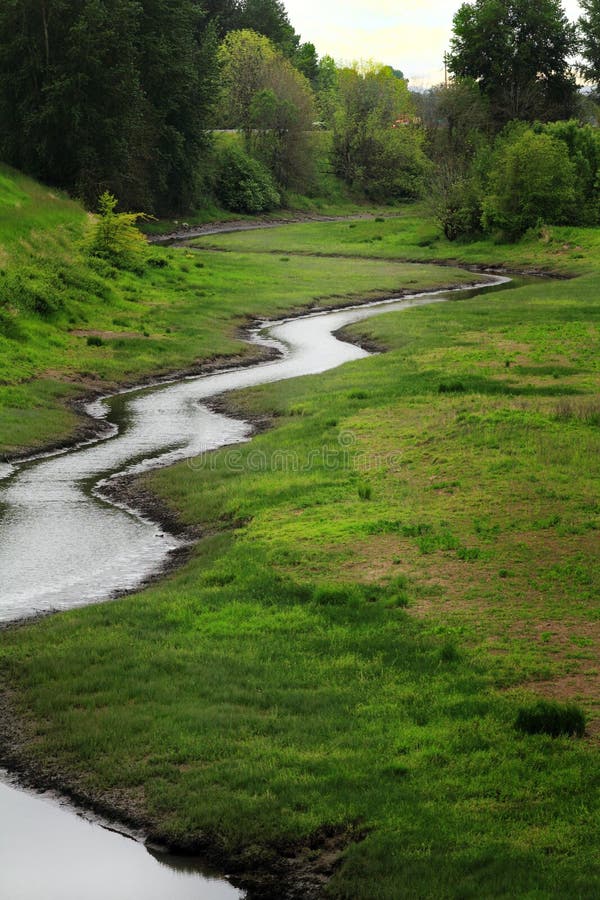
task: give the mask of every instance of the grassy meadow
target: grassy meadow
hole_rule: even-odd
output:
[[[445,272],[428,265],[414,267],[399,263],[382,264],[370,260],[334,261],[325,265],[319,261],[290,258],[259,258],[254,254],[216,254],[154,249],[137,271],[119,270],[86,254],[84,245],[89,219],[79,205],[15,173],[0,168],[0,454],[38,447],[76,432],[77,418],[66,402],[87,393],[138,382],[146,377],[194,367],[223,358],[246,358],[257,352],[239,339],[239,328],[252,316],[272,315],[317,305],[336,306],[359,298],[388,296],[408,286],[431,287],[468,282],[471,277],[460,270]]]
[[[489,237],[468,243],[447,241],[432,219],[427,206],[415,204],[384,213],[378,212],[368,221],[292,224],[285,229],[274,229],[263,233],[254,231],[206,236],[193,240],[192,246],[241,252],[313,254],[365,258],[396,259],[463,264],[479,264],[517,269],[539,269],[565,275],[596,271],[596,260],[600,245],[599,229],[556,226],[529,233],[515,244],[497,243]]]
[[[403,218],[356,223],[312,224],[201,240],[202,252],[164,251],[166,267],[114,280],[111,302],[86,307],[86,328],[148,330],[149,338],[108,338],[101,347],[65,352],[75,339],[62,313],[50,326],[66,345],[49,349],[30,377],[37,378],[60,358],[60,377],[30,382],[50,391],[41,408],[60,402],[61,387],[90,367],[107,384],[219,354],[243,352],[234,330],[245,316],[459,281],[458,273],[424,264],[439,258],[543,268],[580,276],[567,281],[540,280],[474,298],[382,315],[350,330],[389,350],[329,373],[244,391],[230,398],[235,410],[272,419],[273,427],[236,451],[235,467],[228,450],[144,477],[144,484],[204,535],[187,564],[136,596],[59,615],[0,635],[0,669],[28,734],[24,755],[81,793],[139,813],[175,842],[206,841],[242,868],[268,866],[290,846],[303,846],[324,830],[354,837],[325,893],[336,900],[395,900],[402,898],[596,898],[600,892],[598,743],[600,730],[598,646],[600,577],[600,309],[595,230],[566,235],[562,228],[512,246],[424,244],[435,229],[412,208]],[[579,704],[589,720],[583,739],[523,733],[515,728],[516,716],[540,697]],[[424,259],[419,270],[387,259]],[[123,310],[130,310],[127,326],[110,324]],[[11,388],[31,396],[27,380]]]

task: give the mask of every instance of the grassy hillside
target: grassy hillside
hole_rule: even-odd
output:
[[[225,449],[209,469],[193,463],[158,472],[144,480],[182,519],[209,533],[187,565],[141,595],[55,617],[1,636],[2,671],[31,730],[27,754],[87,795],[133,809],[174,840],[206,840],[244,867],[267,866],[287,846],[308,847],[317,833],[358,835],[328,889],[328,897],[362,900],[409,898],[594,898],[600,894],[598,645],[599,615],[600,305],[594,247],[598,232],[577,233],[577,251],[534,238],[487,257],[588,272],[570,281],[538,283],[465,301],[391,313],[353,328],[391,351],[319,376],[253,389],[233,398],[237,409],[274,417],[275,427],[240,452],[248,465],[232,474]],[[201,258],[226,284],[265,272],[253,302],[276,303],[271,273],[297,265],[297,277],[355,274],[381,263],[293,256],[298,250],[338,253],[348,249],[341,237],[358,234],[361,255],[405,254],[400,222],[302,227],[221,239],[231,252]],[[589,719],[584,739],[523,733],[514,727],[518,714],[540,697],[578,703]],[[458,249],[472,259],[494,251],[488,246]],[[371,239],[389,226],[388,242]]]
[[[423,287],[468,281],[464,272],[440,272],[429,265],[410,269],[400,264],[358,260],[349,267],[344,261],[322,262],[275,258],[261,261],[254,255],[240,254],[216,255],[155,249],[135,271],[118,270],[86,253],[84,241],[90,218],[79,205],[5,168],[0,173],[0,454],[63,439],[76,432],[78,419],[65,403],[82,394],[125,383],[135,383],[148,376],[196,366],[225,356],[246,357],[252,352],[236,333],[248,316],[273,314],[315,304],[338,305],[352,298],[387,296],[406,286],[407,281]]]

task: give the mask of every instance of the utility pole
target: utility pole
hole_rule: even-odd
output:
[[[448,71],[449,53],[445,52],[443,57],[444,63],[444,82],[446,89],[448,86]]]

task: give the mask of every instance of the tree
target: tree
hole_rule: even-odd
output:
[[[600,217],[600,134],[597,127],[593,127],[587,124],[583,125],[575,120],[550,123],[542,127],[545,133],[565,144],[575,171],[575,179],[577,224],[590,225],[598,224]]]
[[[223,90],[223,106],[228,126],[240,128],[243,133],[246,150],[261,160],[269,169],[279,185],[285,188],[305,186],[312,176],[314,150],[311,131],[314,118],[314,103],[313,94],[307,80],[274,46],[267,38],[249,30],[229,33],[219,51]]]
[[[142,0],[143,8],[140,19],[139,50],[140,79],[150,107],[147,122],[152,134],[152,155],[149,170],[157,210],[161,212],[180,212],[191,207],[197,194],[197,180],[200,163],[211,139],[209,128],[218,81],[216,33],[212,25],[205,29],[203,8],[194,0],[178,0],[172,3],[161,0]]]
[[[171,211],[191,205],[195,191],[196,169],[208,140],[206,129],[214,95],[216,45],[212,30],[204,28],[204,12],[197,0],[77,0],[4,0],[0,7],[0,155],[6,161],[39,178],[80,195],[91,205],[104,189],[118,195],[124,204]]]
[[[600,0],[580,0],[580,6],[584,14],[579,20],[579,26],[581,38],[580,48],[584,61],[581,67],[582,73],[586,80],[593,84],[597,93],[600,85]]]
[[[235,30],[240,27],[240,9],[238,0],[202,0],[202,5],[206,14],[208,21],[214,25],[216,33],[221,41],[229,31]]]
[[[222,124],[227,127],[240,128],[244,133],[246,144],[249,144],[254,125],[251,107],[253,99],[259,91],[265,87],[267,66],[275,58],[275,49],[270,41],[266,37],[248,29],[229,33],[220,47],[218,54],[221,76],[221,104]]]
[[[340,106],[334,121],[333,159],[336,173],[349,184],[367,193],[373,200],[388,200],[416,196],[420,193],[427,162],[423,151],[424,133],[417,124],[409,124],[413,106],[406,82],[395,77],[390,67],[370,64],[365,67],[352,66],[339,71]],[[396,127],[397,122],[402,116],[404,123]]]
[[[522,235],[526,230],[539,224],[564,224],[572,221],[576,213],[576,167],[570,159],[567,144],[548,133],[539,133],[522,126],[510,128],[499,142],[489,180],[489,192],[483,203],[483,223],[485,230],[498,230],[508,238],[515,239]]]
[[[84,4],[73,5],[64,0],[6,0],[0,7],[0,154],[5,161],[52,184],[57,184],[92,201],[104,187],[111,186],[139,202],[148,199],[143,167],[149,151],[144,126],[146,104],[139,76],[136,38],[139,9],[135,0],[89,0]]]
[[[135,227],[138,220],[146,217],[140,213],[117,213],[116,209],[118,201],[110,192],[103,192],[98,201],[98,210],[99,214],[91,229],[88,240],[88,249],[91,254],[106,259],[112,264],[120,268],[129,268],[137,266],[145,255],[147,244],[145,239],[139,230]]]
[[[319,70],[319,59],[314,44],[307,42],[299,45],[297,50],[292,59],[293,64],[307,79],[314,90],[316,87]]]
[[[576,29],[568,21],[559,0],[476,0],[473,4],[464,3],[454,16],[454,31],[449,59],[450,71],[456,76],[476,79],[483,94],[490,100],[492,114],[499,125],[514,119],[524,120],[566,118],[572,114],[577,94],[576,83],[568,61],[577,48]]]
[[[277,54],[267,66],[265,73],[265,88],[255,96],[251,109],[254,127],[251,143],[255,155],[265,163],[281,187],[301,189],[310,186],[314,177],[314,147],[312,129],[315,113],[313,93],[307,80],[289,61]]]
[[[290,22],[284,4],[281,0],[241,0],[239,16],[239,29],[250,29],[266,37],[280,50],[288,57],[292,57],[298,48],[300,41]]]
[[[325,55],[319,60],[316,81],[316,99],[319,118],[325,125],[332,127],[335,115],[340,106],[339,78],[338,69],[335,62],[331,56]]]

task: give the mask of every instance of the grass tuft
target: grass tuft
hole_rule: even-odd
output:
[[[581,737],[585,734],[586,723],[585,714],[577,705],[541,700],[530,706],[523,707],[519,709],[515,723],[515,728],[519,731],[531,735],[545,734],[555,738],[563,735]]]

